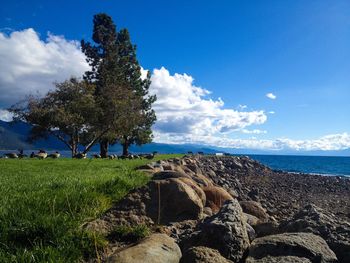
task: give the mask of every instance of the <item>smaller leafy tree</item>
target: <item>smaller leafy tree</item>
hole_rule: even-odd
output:
[[[73,157],[79,152],[79,145],[85,146],[82,153],[87,153],[96,142],[107,132],[109,127],[97,127],[98,119],[100,108],[96,106],[94,94],[95,92],[95,86],[85,81],[81,81],[75,78],[72,78],[61,83],[55,83],[56,89],[48,93],[42,98],[29,97],[24,101],[12,106],[9,110],[14,114],[14,119],[26,122],[32,125],[29,141],[33,141],[41,138],[45,138],[50,135],[55,137],[64,143],[71,151]]]

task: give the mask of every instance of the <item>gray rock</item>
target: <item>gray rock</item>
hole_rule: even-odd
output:
[[[262,237],[264,236],[271,235],[279,233],[279,226],[277,222],[273,221],[264,223],[259,223],[255,225],[253,225],[253,227],[258,237]]]
[[[198,224],[196,231],[189,239],[183,241],[181,245],[184,249],[194,246],[204,246],[216,249],[225,257],[236,262],[241,260],[245,251],[249,245],[249,239],[246,227],[246,222],[241,208],[237,200],[227,200],[218,213],[205,219],[202,223]]]
[[[294,215],[292,219],[282,222],[279,228],[279,232],[308,232],[313,233],[320,236],[325,239],[330,248],[334,251],[338,258],[339,262],[346,263],[350,262],[350,224],[346,222],[338,220],[334,215],[312,204],[306,206]]]
[[[249,239],[250,243],[251,242],[257,237],[256,233],[254,229],[251,225],[247,224],[246,225],[247,231]]]
[[[329,248],[326,242],[320,237],[310,233],[285,233],[283,234],[272,235],[260,238],[255,239],[252,243],[249,249],[249,258],[250,262],[256,262],[252,259],[261,259],[267,257],[283,257],[290,256],[304,258],[308,259],[314,263],[333,263],[338,262],[336,256],[333,251]]]

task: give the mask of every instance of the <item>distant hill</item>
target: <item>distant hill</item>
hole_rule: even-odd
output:
[[[289,150],[273,151],[250,149],[242,149],[226,148],[211,146],[207,146],[195,144],[175,144],[151,143],[140,146],[136,146],[134,145],[130,147],[130,152],[138,153],[143,152],[151,152],[156,151],[160,153],[187,153],[188,151],[197,152],[203,152],[209,154],[211,153],[222,152],[241,155],[248,155],[252,154],[259,155],[305,155],[328,156],[350,156],[350,149],[338,151],[297,151]],[[50,137],[46,140],[42,139],[31,144],[27,140],[28,135],[31,127],[29,124],[22,122],[18,122],[14,123],[6,122],[0,120],[0,150],[14,150],[18,149],[31,150],[39,149],[54,150],[68,150],[64,144],[54,137]],[[122,149],[120,145],[112,145],[109,151],[121,153]],[[91,150],[95,152],[99,151],[99,146],[95,145]]]

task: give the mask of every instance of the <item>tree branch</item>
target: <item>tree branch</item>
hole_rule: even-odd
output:
[[[73,146],[69,144],[64,138],[64,137],[52,131],[48,130],[49,133],[57,138],[61,141],[71,150],[74,149],[71,147]]]

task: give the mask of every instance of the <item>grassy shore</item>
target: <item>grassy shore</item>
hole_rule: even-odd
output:
[[[76,262],[84,258],[92,256],[107,243],[103,237],[81,230],[79,226],[90,219],[95,218],[110,207],[114,201],[119,200],[130,190],[146,183],[148,179],[142,172],[135,171],[135,167],[151,161],[147,160],[75,160],[62,158],[57,160],[11,159],[0,159],[0,262]],[[175,155],[158,155],[155,160],[175,157]]]

